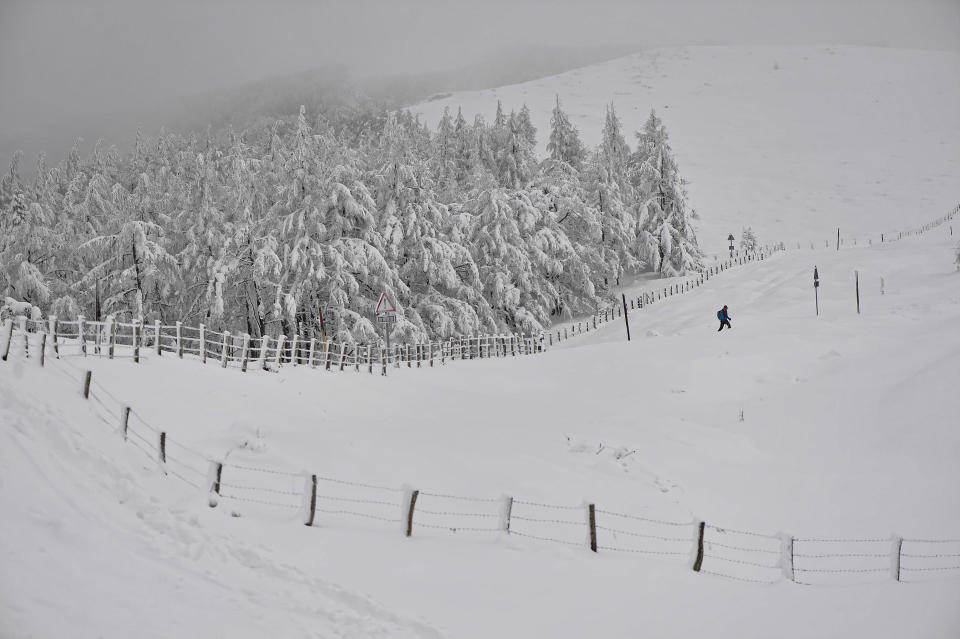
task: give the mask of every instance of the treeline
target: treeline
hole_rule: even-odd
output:
[[[319,336],[321,313],[327,338],[368,343],[379,337],[372,310],[381,292],[389,293],[402,315],[391,336],[398,341],[436,339],[458,334],[538,331],[556,319],[594,309],[621,276],[649,269],[669,276],[700,267],[700,258],[682,181],[663,124],[653,111],[631,150],[612,106],[607,109],[602,142],[597,149],[586,148],[557,100],[545,159],[536,157],[536,135],[527,107],[506,115],[499,104],[492,122],[445,113],[434,132],[409,113],[366,110],[309,118],[302,107],[298,118],[238,132],[183,136],[163,133],[153,140],[139,136],[130,155],[98,147],[85,159],[75,149],[58,167],[48,168],[41,156],[31,185],[19,178],[19,154],[0,184],[0,291],[62,317],[177,320],[251,334]]]

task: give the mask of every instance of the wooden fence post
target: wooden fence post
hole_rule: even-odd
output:
[[[597,539],[596,528],[595,505],[591,503],[592,504],[588,504],[588,520],[590,531],[590,547],[593,552],[597,553]]]
[[[201,363],[205,364],[207,359],[206,336],[206,329],[205,324],[201,323],[199,326],[199,333],[200,349]]]
[[[785,579],[791,581],[795,581],[794,568],[794,538],[790,535],[782,533],[779,535],[781,544],[780,554],[781,554],[780,562],[782,574]]]
[[[282,362],[282,356],[283,346],[286,339],[285,335],[282,334],[277,337],[277,342],[275,362],[276,363],[278,370]],[[342,365],[341,368],[342,371]]]
[[[156,354],[161,357],[162,354],[162,346],[161,337],[162,333],[160,320],[155,320],[154,326],[155,334],[155,338]]]
[[[331,343],[329,340],[325,342],[324,356],[325,360],[324,365],[325,370],[330,370],[331,362]]]
[[[115,319],[110,320],[110,328],[108,338],[109,342],[108,351],[108,358],[113,360],[114,356],[116,337],[116,327],[117,323]]]
[[[248,333],[244,333],[243,337],[243,341],[241,359],[241,372],[247,372],[248,368],[249,355],[250,345],[250,336]]]
[[[381,347],[379,348],[381,365],[382,369],[382,376],[387,376],[387,361],[385,349],[381,344]]]
[[[78,318],[78,338],[80,342],[81,351],[85,357],[87,354],[87,349],[84,328],[84,318],[81,314]]]
[[[122,410],[121,417],[121,432],[123,440],[127,442],[128,436],[129,417],[132,409],[128,406],[124,406]]]
[[[855,270],[855,285],[856,295],[857,313],[860,314],[860,308],[859,285],[859,276],[858,271]]]
[[[268,370],[268,353],[270,337],[265,335],[261,337],[260,358],[261,362],[261,366],[263,370]]]
[[[702,566],[704,555],[704,549],[703,540],[704,536],[705,522],[701,521],[698,524],[697,549],[697,554],[694,562],[693,569],[695,572],[699,572]]]
[[[298,333],[295,332],[292,338],[291,347],[291,360],[293,366],[297,366],[299,362],[298,361],[298,344],[299,338]]]
[[[891,549],[890,553],[891,561],[891,575],[895,581],[900,582],[902,548],[903,538],[895,535],[891,539]]]
[[[317,476],[314,474],[310,476],[307,486],[307,490],[309,494],[308,511],[305,523],[306,526],[313,526],[316,510]]]
[[[46,347],[47,333],[45,332],[41,334],[40,355],[40,366],[43,367],[45,363],[45,355]]]
[[[59,327],[59,321],[56,316],[52,316],[49,318],[50,324],[50,330],[52,334],[53,341],[53,345],[54,353],[57,359],[59,359],[59,341],[58,337]]]
[[[418,490],[412,490],[410,497],[409,507],[407,519],[406,536],[408,537],[412,536],[412,529],[415,507],[415,506],[419,492]]]
[[[226,368],[227,366],[232,342],[230,332],[228,331],[224,331],[222,340],[221,353],[221,368]]]
[[[166,432],[160,432],[159,437],[159,443],[158,458],[162,471],[166,474]]]
[[[316,340],[315,338],[311,338],[308,353],[308,365],[312,368],[316,367],[314,360]]]
[[[512,515],[513,497],[507,496],[503,496],[503,504],[501,512],[501,527],[508,535],[510,532],[511,519]]]
[[[140,322],[138,321],[133,324],[133,357],[134,363],[139,363],[140,359]]]
[[[83,399],[89,399],[89,396],[92,379],[92,371],[87,370],[85,374],[84,382],[83,387]]]
[[[177,320],[175,325],[176,335],[176,344],[177,354],[179,358],[183,357],[182,327],[182,322]]]
[[[216,461],[210,461],[211,466],[208,475],[210,484],[208,505],[212,508],[217,506],[220,493],[223,466],[222,462]]]
[[[622,294],[623,308],[623,315],[625,322],[627,336],[628,342],[631,341],[629,323],[628,311],[626,303],[625,294]]]
[[[4,352],[2,357],[2,361],[7,361],[8,359],[10,347],[12,342],[13,330],[13,320],[11,317],[4,321],[6,322],[7,334],[7,340],[5,345]]]
[[[340,358],[339,369],[342,372],[344,368],[346,360],[346,342],[341,344]]]

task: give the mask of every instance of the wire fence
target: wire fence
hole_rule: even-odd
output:
[[[960,539],[923,539],[894,536],[863,538],[808,538],[731,528],[694,519],[685,521],[603,508],[591,503],[569,504],[546,503],[505,496],[471,496],[382,485],[303,472],[257,466],[209,456],[177,440],[107,390],[87,371],[68,359],[51,358],[57,363],[43,368],[77,388],[93,416],[130,445],[147,466],[205,496],[210,507],[225,507],[233,514],[252,515],[319,527],[369,528],[413,536],[457,535],[481,538],[510,536],[572,549],[634,556],[671,562],[686,569],[739,582],[766,586],[786,581],[806,585],[853,583],[891,579],[906,583],[960,576]],[[41,336],[30,335],[34,354],[39,352]]]
[[[131,445],[149,466],[205,495],[211,508],[224,503],[232,512],[284,518],[310,526],[367,526],[379,529],[392,528],[408,536],[454,535],[511,536],[587,551],[629,554],[670,561],[704,574],[746,583],[769,585],[785,581],[808,585],[887,579],[905,583],[960,576],[960,539],[905,538],[898,536],[863,538],[802,538],[782,533],[774,535],[720,526],[700,520],[681,521],[599,508],[594,503],[554,504],[506,497],[467,496],[380,485],[302,472],[252,466],[212,457],[174,439],[103,386],[63,352],[74,329],[72,346],[87,352],[106,349],[115,356],[118,345],[134,350],[149,346],[135,330],[130,341],[117,340],[119,324],[64,322],[66,332],[26,330],[22,318],[18,332],[9,317],[2,326],[0,349],[6,362],[14,344],[20,346],[23,358],[56,362],[44,368],[76,386],[93,416]],[[239,361],[241,365],[270,358],[269,342],[261,342],[257,353],[244,335],[239,356],[235,355],[236,342],[228,335],[176,326],[155,330],[155,352],[202,353],[212,343],[221,343],[220,362]],[[518,348],[527,349],[523,354],[538,352],[532,338],[501,336],[449,341],[438,346],[439,356],[464,359],[468,351],[477,357]],[[300,352],[295,344],[287,351],[280,339],[272,356],[278,362],[287,352],[295,364]],[[313,342],[308,359],[301,363],[315,365],[318,348]],[[937,223],[921,227],[918,234],[952,217],[960,207]],[[341,344],[341,369],[348,360]],[[425,362],[406,357],[408,365]],[[84,338],[87,328],[97,338]]]

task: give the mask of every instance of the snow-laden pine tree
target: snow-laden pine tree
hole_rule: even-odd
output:
[[[702,257],[691,222],[696,216],[695,211],[687,208],[685,183],[681,177],[672,149],[669,144],[667,130],[652,109],[643,130],[636,133],[638,146],[631,159],[631,180],[637,192],[638,217],[641,229],[649,234],[653,250],[649,264],[658,272],[665,276],[679,275],[688,271],[700,269]]]
[[[742,230],[742,233],[740,243],[740,249],[747,253],[752,253],[756,251],[758,244],[756,236],[751,227],[747,227]]]
[[[549,154],[552,159],[568,163],[576,170],[580,170],[586,154],[585,149],[580,139],[579,132],[562,109],[558,94],[551,118],[551,131],[547,148]]]

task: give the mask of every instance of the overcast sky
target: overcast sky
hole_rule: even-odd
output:
[[[849,43],[960,50],[960,0],[713,0],[473,1],[391,1],[297,2],[285,1],[196,2],[0,0],[0,145],[39,127],[65,126],[67,122],[97,114],[136,109],[174,96],[230,86],[274,75],[292,73],[339,62],[360,73],[431,71],[476,62],[500,48],[534,45],[594,45],[627,44],[637,48],[675,44],[782,43]]]

